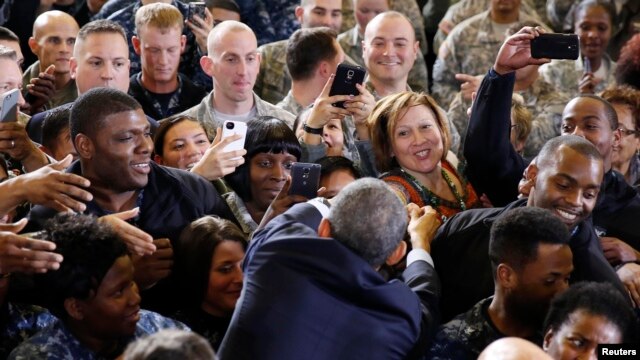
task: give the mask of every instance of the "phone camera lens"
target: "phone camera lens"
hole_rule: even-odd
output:
[[[229,129],[234,129],[235,125],[233,122],[227,122],[226,124],[226,128]]]
[[[310,170],[309,168],[304,168],[304,174],[309,174]]]

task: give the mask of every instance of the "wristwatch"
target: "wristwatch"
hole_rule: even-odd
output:
[[[323,128],[315,128],[309,127],[305,122],[303,125],[303,130],[308,133],[318,135],[323,135]]]

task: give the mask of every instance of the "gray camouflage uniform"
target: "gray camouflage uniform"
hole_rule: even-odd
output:
[[[552,62],[542,65],[539,69],[540,76],[545,80],[550,83],[559,91],[566,93],[572,98],[580,94],[579,88],[579,84],[584,72],[583,60],[579,57],[576,61],[566,60],[552,60]],[[615,75],[616,63],[611,60],[605,53],[601,66],[606,66],[608,70],[607,78],[595,86],[594,92],[598,93],[602,91],[609,85],[615,85]]]
[[[460,89],[460,82],[455,79],[455,74],[460,73],[472,75],[485,74],[494,63],[499,49],[506,37],[505,34],[496,35],[493,30],[493,23],[488,10],[462,22],[455,27],[447,37],[441,48],[433,68],[433,78],[432,95],[441,106],[448,108],[455,95]],[[530,17],[520,11],[519,21],[534,21]]]
[[[353,27],[353,28],[343,33],[338,36],[338,41],[344,52],[348,56],[359,65],[365,67],[363,56],[362,42],[363,38],[358,34],[357,27]],[[417,57],[412,68],[408,76],[408,85],[417,92],[428,92],[428,73],[425,60],[422,53],[418,52]]]
[[[212,104],[213,90],[197,105],[181,113],[181,114],[191,116],[197,119],[204,128],[209,139],[213,140],[215,136],[217,128],[222,126],[222,122],[218,119],[215,118]],[[296,116],[261,99],[254,93],[254,105],[256,109],[256,117],[263,116],[271,116],[285,121],[290,128],[292,128]]]
[[[525,158],[534,158],[547,140],[560,135],[560,126],[562,119],[562,113],[566,103],[571,99],[568,95],[558,91],[550,84],[541,78],[538,78],[530,87],[523,91],[516,92],[523,97],[526,107],[532,114],[531,132],[525,144],[524,153]],[[459,130],[463,140],[465,137],[469,119],[467,115],[467,110],[471,105],[471,100],[464,100],[460,91],[455,97],[447,113],[448,118],[452,121]]]
[[[449,7],[442,20],[445,20],[455,25],[490,8],[490,0],[462,0],[457,3]],[[546,0],[522,0],[520,7],[521,11],[526,14],[540,24],[548,24],[545,8]],[[434,38],[434,49],[437,50],[444,41],[447,35],[442,30],[438,29]]]

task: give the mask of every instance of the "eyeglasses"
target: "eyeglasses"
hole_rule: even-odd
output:
[[[636,135],[637,137],[638,133],[638,130],[634,130],[623,128],[625,127],[620,127],[619,129],[623,136],[627,136]]]

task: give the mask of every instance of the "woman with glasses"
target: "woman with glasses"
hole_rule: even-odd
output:
[[[640,183],[640,159],[638,155],[640,151],[640,91],[628,86],[618,86],[604,91],[601,95],[604,99],[610,102],[616,111],[619,125],[618,129],[621,134],[621,138],[619,142],[613,144],[612,161],[612,168],[622,174],[627,182],[638,190]]]

